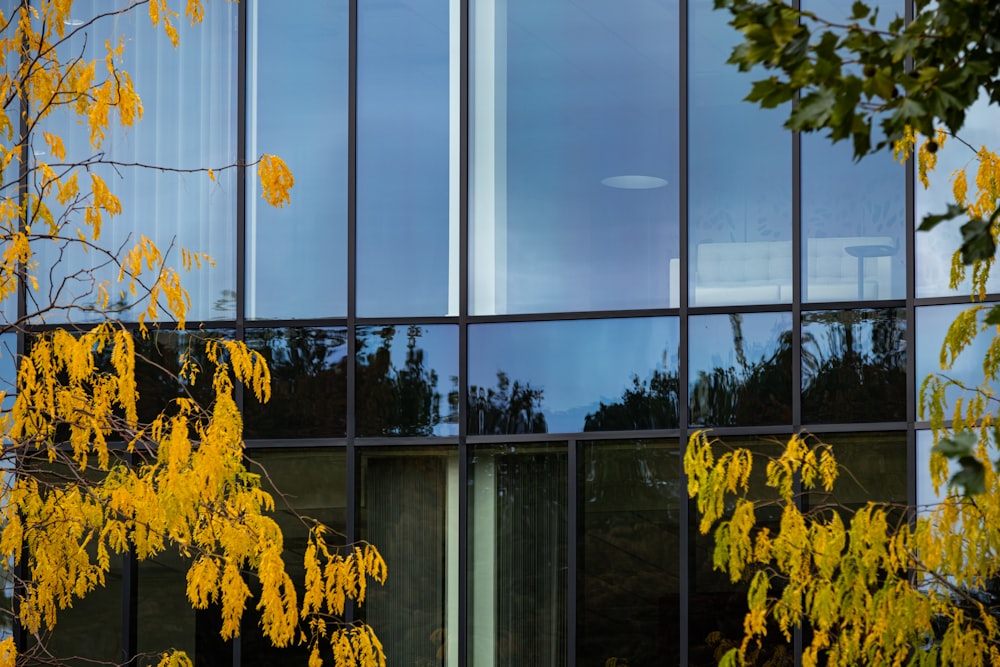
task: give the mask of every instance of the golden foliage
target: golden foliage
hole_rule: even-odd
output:
[[[903,509],[873,502],[854,510],[830,504],[804,511],[795,494],[787,492],[786,476],[825,459],[827,467],[835,464],[829,448],[793,435],[780,456],[768,462],[767,486],[773,489],[783,511],[776,531],[758,524],[757,509],[773,502],[750,498],[747,485],[731,485],[718,474],[722,459],[741,450],[730,451],[711,466],[718,443],[700,432],[691,436],[684,461],[691,494],[702,508],[728,507],[699,526],[703,534],[715,529],[715,567],[748,584],[748,607],[742,644],[727,646],[721,664],[746,665],[768,631],[770,620],[790,642],[792,629],[808,625],[812,631],[803,652],[803,664],[836,666],[961,665],[995,665],[1000,654],[1000,630],[996,610],[976,600],[969,591],[983,590],[988,581],[1000,576],[996,549],[1000,546],[1000,485],[994,469],[988,472],[988,492],[972,499],[954,494],[916,516],[907,515]],[[832,488],[833,476],[815,475],[808,480],[801,472],[801,493]],[[727,465],[738,465],[741,479],[751,475],[753,460],[749,456],[733,455]]]
[[[140,122],[144,109],[129,74],[122,67],[126,39],[107,40],[102,58],[60,60],[60,47],[70,34],[88,28],[69,21],[73,0],[42,0],[0,16],[0,94],[9,110],[26,101],[24,119],[0,112],[0,161],[4,168],[19,168],[25,179],[0,198],[0,301],[15,298],[22,284],[36,310],[6,323],[4,331],[29,337],[24,355],[17,359],[16,389],[0,417],[5,468],[0,486],[0,569],[21,588],[17,620],[32,634],[53,628],[62,610],[104,583],[113,557],[129,551],[142,561],[172,549],[190,559],[185,593],[193,607],[220,606],[223,638],[238,635],[247,604],[255,605],[264,635],[277,647],[306,641],[312,649],[309,665],[321,665],[319,646],[325,641],[338,666],[386,664],[381,645],[366,624],[345,624],[341,618],[348,601],[364,602],[368,581],[384,582],[387,566],[373,545],[337,545],[323,525],[299,516],[308,528],[305,589],[299,594],[286,570],[283,534],[272,516],[275,501],[245,464],[242,419],[233,395],[236,381],[263,403],[270,397],[270,375],[262,356],[237,340],[207,341],[203,363],[185,357],[178,379],[186,387],[210,385],[212,401],[200,406],[186,394],[174,399],[149,421],[140,421],[135,344],[153,322],[164,320],[183,330],[192,301],[164,251],[143,235],[131,246],[108,250],[100,245],[105,228],[124,212],[111,187],[85,162],[66,164],[66,146],[49,123],[44,133],[38,125],[57,108],[71,111],[87,130],[95,156],[110,134]],[[38,245],[54,241],[71,243],[118,268],[116,280],[92,278],[94,303],[89,309],[105,319],[84,330],[31,328],[49,309],[78,307],[45,302],[38,293]],[[275,206],[287,205],[294,178],[279,157],[264,155],[258,165],[265,199]],[[149,19],[177,46],[179,13],[168,0],[148,0]],[[113,293],[144,303],[137,331],[109,317]],[[180,248],[182,272],[213,264],[205,253]],[[54,162],[22,162],[36,133]],[[23,663],[11,638],[0,642],[0,667]],[[192,664],[182,651],[157,656],[161,667]],[[201,0],[187,0],[184,13],[193,25],[204,17]],[[114,6],[105,15],[135,11],[140,2]],[[248,576],[260,582],[260,595],[251,600]],[[53,198],[65,212],[55,217],[46,200]],[[213,181],[216,170],[204,169]]]

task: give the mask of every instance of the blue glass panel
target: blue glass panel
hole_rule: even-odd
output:
[[[809,302],[901,299],[905,297],[905,184],[906,170],[887,150],[855,163],[851,141],[831,145],[828,137],[817,134],[803,134],[802,139],[802,258],[803,300]],[[836,0],[803,0],[802,8],[832,20],[845,19],[851,10],[849,4]],[[884,27],[904,9],[900,0],[867,3],[879,9],[878,25]]]
[[[246,344],[263,355],[271,371],[271,400],[266,404],[260,404],[249,390],[244,392],[244,437],[252,438],[342,437],[346,435],[346,330],[342,328],[270,328],[246,330]]]
[[[63,241],[38,246],[40,291],[31,294],[30,313],[49,304],[76,308],[45,313],[45,321],[102,319],[95,284],[110,279],[112,307],[124,318],[134,320],[145,307],[143,289],[134,297],[114,284],[119,272],[112,259],[147,236],[157,244],[171,265],[181,269],[181,248],[208,253],[216,264],[183,274],[183,284],[192,297],[188,319],[232,319],[235,315],[236,169],[223,169],[236,163],[236,132],[237,6],[229,3],[206,3],[204,22],[192,28],[186,20],[176,21],[182,46],[174,50],[161,27],[153,27],[143,6],[120,14],[109,13],[109,1],[91,0],[74,3],[70,22],[84,24],[97,14],[104,15],[63,45],[64,54],[98,59],[98,72],[105,54],[105,40],[125,39],[123,67],[129,72],[143,103],[143,117],[134,127],[123,129],[114,120],[99,151],[91,148],[88,130],[67,107],[56,111],[42,122],[44,130],[63,135],[68,161],[95,160],[87,170],[102,177],[121,203],[122,215],[104,218],[99,247],[83,251],[76,230],[91,231],[83,221],[81,205],[52,206]],[[37,135],[32,141],[33,162],[50,160],[45,142]],[[179,173],[171,170],[195,170],[210,167],[217,169],[214,182],[205,173]],[[90,182],[87,172],[78,176],[82,188]],[[165,166],[162,171],[137,165]],[[38,189],[38,179],[29,187]]]
[[[858,163],[853,162],[853,147],[846,141],[831,147],[825,137],[806,135],[802,137],[802,217],[803,233],[802,268],[804,301],[847,301],[879,299],[903,299],[905,294],[905,171],[887,152],[871,156]]]
[[[510,1],[473,3],[472,122],[470,264],[470,309],[480,314],[662,307],[669,304],[671,258],[678,258],[678,1],[602,0]]]
[[[711,315],[692,317],[689,322],[689,390],[690,424],[702,426],[781,424],[791,422],[791,318],[789,313],[737,313],[728,315]]]
[[[983,385],[984,381],[983,361],[996,336],[993,327],[987,327],[975,338],[964,352],[954,359],[949,368],[943,369],[941,363],[942,346],[949,327],[959,314],[970,306],[961,304],[943,306],[923,307],[916,310],[916,373],[915,382],[918,390],[930,374],[939,374],[971,389]],[[950,386],[946,388],[944,412],[950,414],[957,399],[963,396],[969,398],[971,394],[964,392],[957,386]],[[999,390],[997,383],[989,383],[988,388],[995,393]],[[981,326],[984,315],[980,314],[979,321]]]
[[[469,326],[469,361],[468,434],[497,434],[677,428],[678,321],[674,318],[626,319],[485,324]]]
[[[580,491],[583,534],[578,537],[577,656],[616,656],[635,665],[680,664],[680,508],[682,501],[680,449],[676,441],[632,441],[628,442],[591,442],[582,444],[578,482]],[[616,622],[607,622],[610,614]]]
[[[457,192],[450,194],[449,156],[454,146],[450,146],[452,126],[457,130],[458,62],[450,63],[450,0],[403,0],[391,3],[360,2],[358,9],[358,138],[357,184],[358,314],[365,316],[390,316],[458,314],[458,221]],[[455,79],[449,86],[453,68]]]
[[[413,325],[409,326],[367,326],[357,328],[356,431],[358,436],[404,435],[434,435],[445,436],[458,434],[458,356],[458,328],[451,325]]]
[[[901,309],[853,310],[811,312],[802,314],[802,419],[804,423],[859,422],[871,421],[880,422],[906,420],[906,396],[905,311]]]
[[[294,318],[342,316],[346,314],[347,256],[348,2],[344,0],[302,0],[292,12],[286,3],[257,1],[249,6],[248,34],[250,57],[248,64],[248,156],[274,152],[285,160],[296,178],[289,205],[277,210],[262,201],[254,170],[248,170],[246,312],[249,318]]]
[[[965,170],[969,186],[969,194],[973,195],[977,163],[975,152],[980,146],[995,147],[1000,141],[1000,129],[996,122],[996,109],[990,106],[987,95],[983,94],[980,100],[968,110],[961,134],[962,141],[951,139],[937,154],[937,167],[929,177],[930,189],[924,189],[918,182],[916,197],[916,219],[917,225],[928,214],[944,213],[949,203],[954,203],[951,174],[957,170]],[[962,239],[960,227],[965,221],[961,217],[939,225],[929,232],[916,232],[916,297],[927,297],[955,294],[949,287],[952,255],[959,249]],[[994,270],[986,288],[992,292],[1000,291],[1000,272]],[[965,280],[958,287],[958,293],[967,294],[971,291],[971,281]]]
[[[748,93],[754,76],[766,76],[761,72],[744,73],[725,62],[740,34],[727,24],[729,13],[714,10],[711,0],[700,0],[690,3],[690,43],[689,202],[689,304],[696,306],[754,303],[786,303],[791,301],[792,259],[791,134],[781,127],[788,107],[764,110],[742,100]]]

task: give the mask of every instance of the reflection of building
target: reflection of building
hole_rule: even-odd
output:
[[[916,384],[932,369],[953,296],[914,277],[950,254],[951,240],[915,241],[906,221],[942,203],[935,193],[913,201],[903,168],[877,156],[855,166],[847,149],[810,136],[796,142],[781,128],[782,112],[763,112],[741,102],[749,81],[723,62],[734,39],[709,0],[357,0],[211,2],[206,24],[183,35],[182,58],[169,50],[141,52],[131,64],[147,108],[147,122],[108,150],[134,161],[224,164],[264,151],[280,153],[297,174],[292,206],[276,211],[258,205],[249,173],[245,203],[235,170],[209,185],[158,173],[120,193],[140,227],[157,210],[156,233],[213,254],[220,267],[190,285],[203,328],[246,337],[271,362],[276,395],[269,407],[244,399],[248,447],[299,509],[380,546],[390,566],[390,582],[365,607],[393,665],[497,665],[710,664],[719,640],[740,633],[742,594],[710,567],[710,542],[695,532],[679,469],[682,445],[694,427],[717,426],[735,443],[770,448],[766,439],[808,429],[828,439],[857,478],[844,500],[916,498]],[[117,662],[120,650],[186,649],[202,664],[273,664],[287,658],[262,647],[252,620],[237,646],[220,644],[211,614],[186,611],[179,565],[163,558],[90,598],[64,618],[62,641],[73,646],[86,635],[94,657]],[[171,71],[187,97],[154,88]],[[143,15],[107,29],[146,31]],[[237,129],[246,127],[246,155],[237,155]],[[302,538],[288,520],[290,550]],[[177,342],[156,347],[168,362]],[[81,635],[98,618],[104,634]],[[162,153],[179,142],[196,152]]]

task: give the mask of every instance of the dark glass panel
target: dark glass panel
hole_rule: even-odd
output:
[[[815,490],[807,494],[804,501],[806,507],[815,508],[829,506],[836,508],[846,517],[869,502],[897,504],[901,506],[906,503],[908,478],[906,432],[866,432],[858,433],[817,434],[809,440],[810,444],[821,442],[830,445],[841,471],[835,483],[832,494],[821,490]],[[901,510],[895,518],[901,518],[905,515]]]
[[[943,343],[949,327],[959,314],[970,306],[961,304],[943,306],[921,307],[916,310],[916,375],[914,381],[918,390],[930,374],[940,374],[970,388],[979,387],[984,381],[983,362],[995,335],[993,328],[989,327],[975,338],[963,353],[958,356],[947,370],[942,369],[940,358]],[[970,395],[953,386],[946,390],[944,411],[946,415],[950,415],[958,398]],[[989,388],[996,393],[998,388],[995,383],[990,383]]]
[[[407,326],[367,326],[357,328],[356,431],[358,436],[411,435],[457,435],[458,329],[451,325],[411,325]]]
[[[701,534],[697,528],[701,517],[692,509],[688,528],[692,547],[688,578],[690,594],[689,612],[689,666],[694,667],[715,667],[727,649],[739,645],[743,637],[744,618],[748,609],[747,598],[748,581],[732,582],[728,573],[713,568],[714,534]],[[766,467],[768,462],[781,453],[785,437],[771,438],[728,437],[716,448],[748,448],[753,456],[753,468],[749,483],[748,499],[768,501],[778,499],[774,490],[766,485]],[[757,660],[759,665],[792,665],[792,648],[775,625],[770,625]],[[757,527],[769,529],[772,535],[779,532],[781,509],[776,503],[762,505],[757,511]]]
[[[263,405],[248,391],[244,391],[244,437],[249,438],[343,437],[346,433],[346,328],[269,328],[246,330],[247,346],[260,352],[267,362],[271,373],[271,400]]]
[[[449,160],[456,160],[458,112],[457,48],[454,64],[448,59],[453,40],[448,25],[458,15],[450,16],[450,0],[401,0],[390,3],[361,2],[358,7],[358,146],[357,183],[358,313],[363,316],[458,315],[458,246],[457,163],[451,176]]]
[[[497,667],[517,667],[524,665],[558,667],[566,664],[567,508],[567,454],[565,445],[546,445],[476,447],[470,455],[469,484],[469,617],[466,624],[469,637],[469,664],[491,664]]]
[[[690,44],[689,187],[689,304],[697,306],[755,303],[787,303],[791,301],[792,269],[791,221],[792,217],[791,134],[782,127],[788,107],[764,110],[742,100],[749,92],[754,73],[748,74],[725,62],[741,35],[726,23],[731,19],[727,12],[714,11],[711,0],[693,0],[690,5]]]
[[[139,388],[138,407],[140,421],[149,422],[162,411],[170,411],[170,402],[179,397],[193,398],[203,407],[210,408],[214,395],[212,384],[212,364],[208,361],[205,342],[210,340],[231,339],[236,335],[233,330],[160,331],[153,329],[147,338],[137,337],[135,341],[136,357],[136,382]],[[200,370],[193,385],[188,379],[181,380],[177,376],[186,361],[195,364]]]
[[[51,635],[42,637],[45,652],[62,659],[58,664],[70,667],[87,667],[97,663],[120,664],[122,631],[122,557],[112,553],[109,572],[105,575],[105,585],[89,592],[81,599],[74,599],[72,607],[59,611],[57,625]],[[37,665],[52,664],[44,653],[34,660],[28,657],[28,664]],[[30,650],[37,649],[38,637],[32,637]]]
[[[695,316],[690,319],[689,356],[689,389],[690,423],[698,426],[761,425],[789,423],[791,419],[792,382],[791,377],[791,316],[787,313],[737,313],[728,315]]]
[[[257,465],[268,473],[263,487],[275,497],[275,518],[284,533],[284,557],[288,573],[301,593],[305,578],[303,562],[307,542],[309,519],[317,519],[333,530],[325,536],[332,547],[338,545],[338,536],[346,535],[346,485],[347,477],[346,454],[343,449],[281,450],[254,450],[250,452],[253,461],[248,466],[251,471],[257,471]],[[242,667],[269,667],[273,665],[304,665],[308,661],[309,647],[302,644],[276,650],[264,636],[259,625],[259,614],[250,604],[244,617],[241,633]],[[325,645],[322,656],[326,664],[334,664],[332,651]],[[250,581],[255,595],[260,592],[256,582]]]
[[[634,441],[626,442],[591,442],[581,445],[581,467],[578,478],[583,534],[577,536],[578,562],[576,653],[580,664],[604,664],[613,657],[628,665],[679,664],[680,507],[683,491],[680,474],[680,451],[676,441]]]
[[[819,311],[802,314],[802,420],[807,423],[903,421],[906,417],[905,311],[901,309],[873,309],[865,310]]]
[[[453,656],[457,656],[458,624],[458,515],[457,508],[459,481],[458,457],[455,448],[411,448],[404,450],[361,450],[361,482],[359,520],[360,537],[378,546],[390,569],[385,586],[370,589],[362,613],[365,619],[377,632],[390,664],[441,666],[453,664]]]
[[[677,428],[677,376],[678,324],[675,317],[604,320],[532,322],[473,325],[469,327],[469,434],[497,434]]]
[[[220,633],[222,626],[221,608],[215,604],[204,610],[194,610],[186,596],[186,572],[191,562],[175,552],[165,552],[139,564],[139,578],[137,616],[137,630],[138,650],[142,656],[138,663],[143,667],[158,665],[165,650],[183,650],[197,667],[206,667],[232,662],[232,644],[222,639]]]
[[[470,310],[476,314],[570,311],[662,307],[669,303],[671,258],[678,258],[678,2],[635,0],[509,0],[472,3],[471,126],[470,207]]]
[[[246,317],[252,318],[296,318],[342,316],[346,314],[347,257],[348,4],[347,0],[297,0],[293,11],[286,3],[259,1],[248,4],[248,156],[252,158],[262,153],[278,153],[286,162],[296,178],[289,205],[277,210],[262,200],[255,170],[248,168],[247,217]]]

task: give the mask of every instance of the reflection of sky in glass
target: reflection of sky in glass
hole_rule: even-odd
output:
[[[410,334],[415,336],[416,350],[423,353],[423,369],[427,372],[433,371],[437,376],[437,385],[431,389],[440,393],[439,410],[442,421],[433,425],[433,435],[440,436],[458,435],[457,414],[452,415],[448,400],[449,393],[457,390],[458,364],[457,350],[458,344],[458,328],[452,325],[398,325],[394,326],[364,326],[357,329],[357,345],[358,365],[363,364],[367,355],[373,354],[383,344],[383,335],[388,335],[391,366],[390,374],[395,375],[402,369],[406,369]],[[363,404],[364,398],[359,387],[358,403]],[[377,433],[363,433],[360,425],[358,435],[381,435]]]
[[[660,307],[668,304],[668,259],[678,256],[677,49],[677,0],[660,3],[594,0],[544,2],[517,0],[506,3],[506,17],[488,16],[486,7],[476,7],[474,33],[481,36],[474,55],[471,265],[472,311],[478,314]],[[601,183],[606,178],[625,175],[654,176],[667,184],[647,189],[622,189]],[[492,43],[493,20],[501,20],[499,46]]]
[[[0,390],[7,394],[2,407],[7,410],[12,406],[16,389],[16,336],[13,334],[4,334],[0,336]]]
[[[357,185],[358,311],[363,316],[442,315],[449,312],[449,286],[457,287],[457,275],[449,276],[451,250],[457,254],[457,232],[450,237],[449,158],[450,149],[449,88],[449,0],[402,0],[392,3],[360,2],[358,21],[358,167]]]
[[[469,325],[469,384],[480,387],[496,387],[498,371],[506,373],[510,380],[530,383],[532,388],[544,390],[541,407],[550,433],[583,431],[584,417],[598,409],[600,402],[610,403],[620,400],[623,391],[631,385],[633,374],[646,381],[657,368],[676,373],[679,335],[677,320],[672,318],[639,318],[627,319],[509,323]]]
[[[689,374],[696,378],[698,371],[710,371],[715,368],[739,367],[735,343],[737,329],[742,332],[742,344],[746,361],[751,364],[771,357],[779,346],[780,337],[791,330],[791,315],[787,313],[746,313],[735,315],[705,315],[690,318],[689,331]],[[738,328],[734,323],[734,318],[739,324]]]
[[[916,297],[928,297],[956,293],[948,288],[952,255],[962,245],[960,227],[967,219],[959,218],[942,223],[930,232],[916,232]],[[937,154],[938,162],[936,170],[929,175],[930,188],[925,190],[918,182],[916,198],[916,221],[918,226],[926,215],[945,212],[948,204],[954,202],[950,174],[957,169],[966,169],[970,198],[974,193],[977,164],[973,150],[959,141],[951,138]],[[995,147],[1000,139],[996,110],[989,106],[987,96],[983,95],[979,101],[969,109],[960,136],[976,150],[982,146]],[[990,291],[1000,291],[1000,275],[994,270],[987,286]],[[958,293],[967,293],[971,288],[968,280],[958,288]]]
[[[955,361],[950,369],[942,370],[940,362],[940,353],[948,328],[960,312],[969,307],[963,304],[949,305],[918,308],[916,312],[916,345],[917,349],[915,381],[918,389],[930,373],[938,373],[961,382],[974,388],[984,381],[983,359],[995,334],[992,327],[978,335],[972,343]],[[954,400],[963,394],[956,388],[951,388],[946,394],[948,405],[953,405]],[[998,387],[993,384],[993,390],[997,391]],[[950,408],[944,411],[948,414]]]
[[[261,153],[278,153],[287,163],[296,178],[289,205],[278,210],[263,202],[253,170],[248,170],[247,273],[247,316],[253,318],[294,318],[346,315],[347,119],[348,30],[346,0],[313,0],[296,2],[294,11],[284,2],[253,2],[249,27],[251,46],[248,80],[248,151],[253,157]]]

